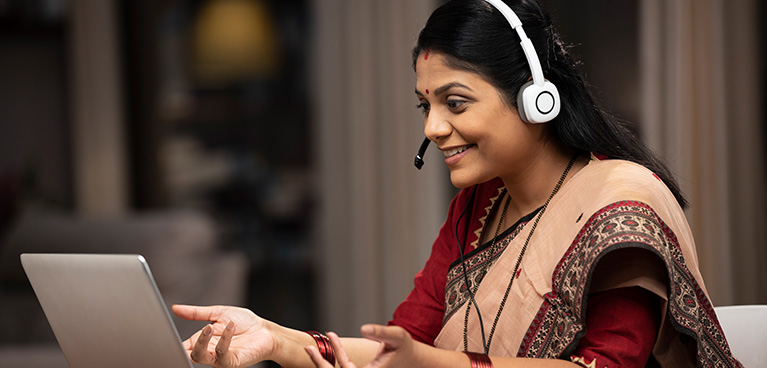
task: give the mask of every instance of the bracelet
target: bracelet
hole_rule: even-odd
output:
[[[336,361],[334,349],[333,348],[328,337],[327,336],[316,331],[306,331],[309,335],[313,337],[318,346],[318,349],[323,358],[327,361],[332,365],[335,366],[335,361]]]
[[[471,364],[471,368],[493,368],[492,363],[488,355],[464,351],[464,352],[469,358]]]

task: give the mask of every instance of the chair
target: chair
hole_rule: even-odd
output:
[[[738,306],[724,306],[716,307],[715,310],[730,347],[735,357],[747,368],[767,367],[767,305],[740,305]]]

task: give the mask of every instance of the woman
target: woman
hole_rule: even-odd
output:
[[[184,343],[193,360],[218,367],[245,366],[267,358],[286,366],[333,367],[337,353],[339,366],[436,367],[548,367],[741,366],[731,354],[700,277],[693,240],[681,208],[687,204],[670,172],[629,130],[598,107],[551,24],[550,17],[535,0],[507,1],[513,11],[498,0],[455,0],[435,10],[421,33],[413,54],[417,78],[416,95],[424,112],[425,134],[443,153],[454,185],[462,189],[451,203],[449,214],[433,246],[432,255],[416,278],[414,290],[395,312],[389,326],[363,325],[364,340],[290,330],[237,308],[173,306],[180,317],[213,322]]]

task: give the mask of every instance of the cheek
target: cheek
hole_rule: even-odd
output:
[[[488,147],[487,148],[496,151],[500,150],[501,151],[511,149],[518,145],[524,134],[517,129],[515,129],[513,122],[507,121],[500,121],[496,120],[484,128],[481,134],[482,139]]]
[[[535,134],[527,127],[518,125],[511,121],[507,121],[496,126],[484,139],[485,144],[481,151],[486,155],[488,160],[500,165],[507,165],[521,159],[526,159],[532,152],[536,151],[536,144],[538,135],[532,136]]]

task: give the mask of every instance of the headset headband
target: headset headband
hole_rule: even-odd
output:
[[[554,119],[559,113],[561,106],[558,90],[554,84],[545,79],[539,59],[531,40],[527,37],[520,20],[510,7],[500,0],[484,0],[495,7],[506,19],[511,26],[517,33],[520,39],[520,44],[525,55],[532,75],[532,80],[521,87],[517,95],[517,102],[519,114],[523,121],[530,123],[543,123]]]
[[[488,3],[495,7],[507,20],[511,26],[516,31],[519,36],[521,41],[520,44],[527,59],[531,72],[534,85],[543,86],[544,82],[544,78],[542,68],[537,54],[530,39],[527,37],[520,20],[513,10],[501,0],[484,0]]]

